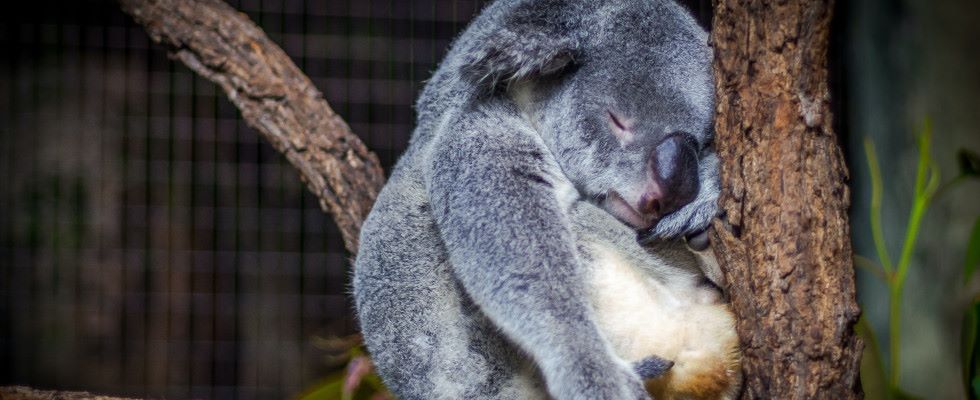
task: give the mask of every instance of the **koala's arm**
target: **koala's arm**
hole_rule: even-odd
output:
[[[512,340],[531,356],[541,369],[551,394],[557,399],[643,399],[647,397],[638,377],[627,364],[613,353],[591,317],[583,268],[580,264],[566,211],[574,190],[564,179],[545,147],[513,109],[499,103],[479,106],[451,125],[454,132],[443,134],[432,150],[428,180],[431,209],[450,256],[454,271],[466,292],[487,316]]]

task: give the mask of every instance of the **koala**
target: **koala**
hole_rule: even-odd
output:
[[[409,399],[532,398],[538,395],[561,399],[645,399],[649,396],[641,376],[669,374],[660,355],[629,362],[603,332],[603,320],[595,314],[587,253],[580,252],[572,212],[578,203],[592,203],[629,230],[632,241],[661,242],[703,231],[717,211],[717,159],[712,147],[713,88],[707,35],[681,6],[668,0],[498,0],[485,8],[456,40],[419,97],[417,128],[362,227],[353,280],[354,299],[365,342],[383,379],[398,397]]]

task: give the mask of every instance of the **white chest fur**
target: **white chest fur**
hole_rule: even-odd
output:
[[[637,361],[653,355],[673,361],[675,366],[663,377],[647,384],[658,398],[729,398],[733,396],[739,380],[737,337],[734,330],[734,319],[727,305],[720,302],[720,297],[713,287],[698,285],[698,277],[681,273],[668,279],[658,278],[649,272],[650,265],[637,265],[638,260],[625,256],[614,247],[593,243],[589,252],[593,259],[591,271],[591,298],[597,322],[616,352],[627,361]]]

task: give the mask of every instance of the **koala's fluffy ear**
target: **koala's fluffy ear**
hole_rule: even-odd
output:
[[[556,74],[574,63],[579,47],[579,41],[575,34],[572,22],[563,18],[563,0],[551,1],[528,2],[502,17],[499,24],[477,36],[469,45],[465,54],[461,72],[464,78],[481,87],[492,90],[507,82]]]

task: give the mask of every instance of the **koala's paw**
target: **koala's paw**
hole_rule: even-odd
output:
[[[705,199],[699,199],[670,214],[666,215],[652,228],[640,234],[639,239],[642,243],[658,240],[667,240],[701,232],[707,229],[711,221],[719,212],[716,197]]]

